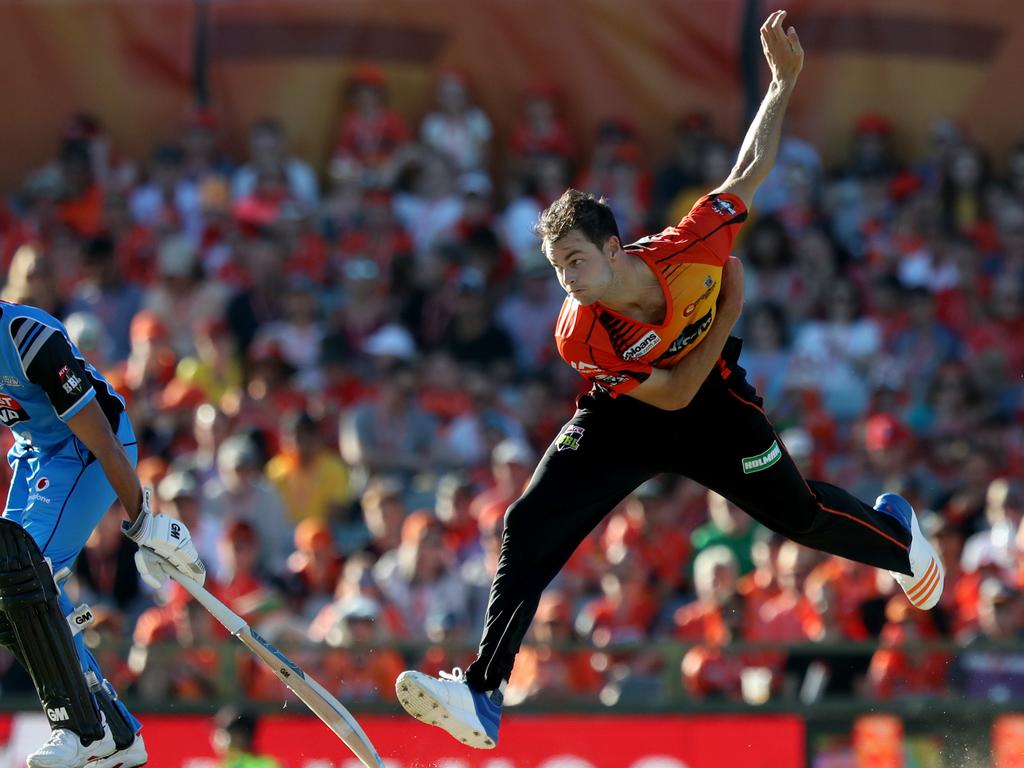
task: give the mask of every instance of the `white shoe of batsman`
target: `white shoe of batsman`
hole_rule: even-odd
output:
[[[27,757],[27,768],[79,768],[97,765],[97,761],[108,757],[116,752],[116,746],[109,727],[104,723],[104,737],[84,747],[77,733],[66,729],[53,730],[48,741],[37,751]]]
[[[164,560],[177,570],[202,584],[206,581],[206,570],[193,543],[187,526],[179,520],[162,515],[151,515],[149,502],[150,490],[145,489],[142,508],[139,517],[132,523],[122,522],[122,531],[140,547],[135,558],[137,567],[143,580],[155,589],[160,589],[166,581],[166,576],[158,564],[153,561],[154,555]]]
[[[147,764],[148,756],[141,734],[137,734],[133,742],[123,749],[116,751],[108,757],[95,760],[86,764],[87,768],[139,768]]]

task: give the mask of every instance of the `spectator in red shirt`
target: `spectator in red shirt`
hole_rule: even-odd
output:
[[[384,73],[376,67],[364,64],[354,71],[346,87],[347,106],[338,123],[333,153],[334,159],[354,162],[356,166],[370,172],[381,169],[393,156],[395,152],[409,140],[410,134],[407,124],[399,112],[388,104],[388,91]],[[367,181],[375,179],[375,175],[367,175]]]

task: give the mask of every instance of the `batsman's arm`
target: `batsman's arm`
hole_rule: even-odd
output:
[[[66,423],[75,435],[98,460],[129,517],[133,521],[139,516],[142,504],[142,492],[139,480],[123,446],[114,434],[103,411],[94,398],[72,417],[68,418]]]

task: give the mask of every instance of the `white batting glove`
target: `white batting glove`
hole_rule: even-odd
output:
[[[122,522],[122,532],[140,546],[135,556],[136,565],[143,580],[155,589],[160,589],[166,581],[166,575],[160,565],[161,560],[201,584],[205,582],[206,570],[191,539],[187,526],[179,520],[162,515],[152,515],[150,511],[150,489],[144,490],[141,514],[133,523]]]

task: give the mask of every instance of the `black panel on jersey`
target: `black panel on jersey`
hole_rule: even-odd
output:
[[[98,401],[112,428],[116,429],[122,409],[120,401],[109,393],[103,384],[90,376],[66,339],[59,331],[47,328],[49,335],[27,361],[26,373],[31,381],[43,389],[58,415],[62,415],[82,399],[91,388],[96,391]]]

